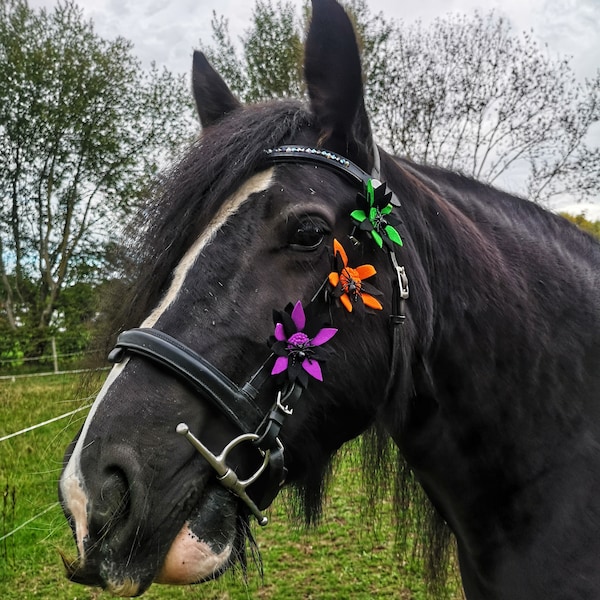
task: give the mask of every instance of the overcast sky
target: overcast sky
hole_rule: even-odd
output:
[[[201,38],[207,44],[211,38],[210,22],[213,10],[229,19],[230,30],[234,37],[243,33],[249,22],[254,0],[78,0],[77,4],[83,9],[85,15],[93,20],[99,34],[111,38],[120,35],[134,41],[136,55],[147,65],[153,60],[175,72],[188,72],[191,66],[191,54]],[[548,45],[550,53],[573,56],[573,66],[579,76],[593,75],[600,66],[600,0],[420,0],[414,3],[403,0],[366,0],[373,13],[383,12],[386,18],[400,19],[409,22],[420,19],[426,22],[450,12],[472,13],[476,9],[486,12],[493,9],[499,14],[506,16],[517,31],[532,30],[539,41]],[[32,7],[53,6],[57,0],[29,0]],[[302,6],[302,0],[296,0],[298,7]]]
[[[104,37],[113,38],[120,35],[132,41],[136,55],[146,67],[153,61],[176,73],[190,73],[193,48],[198,48],[200,38],[206,45],[211,42],[211,18],[214,11],[228,19],[231,33],[234,40],[248,27],[255,2],[251,0],[75,0],[86,16],[93,21],[96,31]],[[579,78],[593,77],[600,67],[600,0],[420,0],[416,3],[405,0],[366,0],[373,14],[381,12],[389,19],[402,20],[409,23],[419,19],[426,23],[450,12],[471,14],[476,10],[487,12],[492,10],[508,19],[515,31],[531,31],[535,39],[546,45],[551,56],[571,56],[573,69]],[[53,7],[58,0],[28,0],[31,7]],[[600,218],[600,198],[597,207],[587,212],[589,218]],[[291,0],[301,8],[304,0]],[[600,133],[595,130],[593,139],[600,138]]]

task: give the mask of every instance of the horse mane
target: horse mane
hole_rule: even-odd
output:
[[[505,319],[525,322],[524,326],[537,330],[535,318],[519,310],[519,304],[526,307],[527,284],[512,267],[513,255],[518,258],[521,252],[539,253],[572,256],[583,277],[600,278],[590,264],[582,264],[580,257],[598,255],[600,250],[598,241],[562,217],[545,210],[538,205],[458,173],[436,167],[419,165],[382,152],[382,177],[403,203],[398,214],[408,224],[403,233],[407,244],[428,268],[429,276],[423,277],[420,264],[410,264],[411,294],[419,301],[410,303],[410,321],[419,324],[418,336],[408,328],[407,337],[412,348],[403,348],[403,371],[398,393],[401,398],[397,429],[402,431],[411,399],[415,397],[416,378],[420,378],[419,404],[435,397],[435,385],[430,374],[434,368],[427,356],[435,356],[434,329],[438,338],[440,325],[433,322],[439,303],[450,304],[459,323],[463,309],[455,271],[469,271],[470,283],[477,289],[484,304],[497,303]],[[442,597],[451,566],[456,568],[454,539],[448,526],[429,500],[405,459],[401,446],[392,443],[384,427],[385,420],[379,420],[362,438],[363,471],[369,495],[369,509],[373,511],[384,494],[393,495],[399,547],[406,547],[407,535],[412,537],[413,551],[423,562],[430,591],[434,597]],[[470,244],[470,254],[478,260],[462,264],[454,269],[441,265],[440,248],[454,264],[466,239]],[[426,281],[435,278],[438,297],[429,288],[413,289],[416,283]],[[486,340],[484,333],[479,341],[483,349]],[[397,473],[396,479],[390,482],[390,473]],[[434,245],[439,247],[434,259]],[[512,302],[503,302],[508,295]],[[413,405],[414,411],[424,410]],[[411,235],[418,231],[418,238]]]

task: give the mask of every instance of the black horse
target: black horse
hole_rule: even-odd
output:
[[[340,445],[368,430],[377,432],[379,442],[371,445],[376,455],[392,439],[456,541],[464,589],[469,600],[600,598],[600,245],[569,223],[535,205],[457,174],[390,156],[373,144],[363,100],[362,75],[355,36],[349,19],[335,0],[313,0],[313,16],[306,43],[305,74],[310,104],[282,101],[242,107],[200,53],[194,55],[193,88],[204,133],[166,180],[158,198],[142,210],[136,281],[131,297],[120,300],[127,309],[111,359],[116,363],[79,434],[68,450],[60,484],[61,502],[75,535],[79,558],[66,566],[73,581],[102,586],[121,596],[139,595],[154,582],[187,584],[215,577],[244,555],[252,514],[264,525],[264,511],[284,483],[298,489],[309,521],[318,515],[327,467]]]

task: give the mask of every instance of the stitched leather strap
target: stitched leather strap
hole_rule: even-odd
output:
[[[215,367],[199,355],[167,334],[154,329],[139,328],[126,331],[119,335],[114,349],[109,356],[110,362],[122,362],[125,352],[143,356],[166,367],[177,374],[198,391],[220,411],[243,433],[254,432],[263,419],[264,414],[254,402],[247,386],[240,388]]]

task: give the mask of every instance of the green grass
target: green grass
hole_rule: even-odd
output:
[[[197,586],[152,586],[144,597],[156,599],[288,599],[393,598],[422,600],[427,597],[422,580],[420,565],[415,560],[400,564],[395,552],[390,503],[384,500],[376,508],[383,516],[378,527],[369,526],[370,517],[362,508],[360,473],[349,457],[340,461],[328,496],[322,524],[308,531],[291,524],[287,515],[285,495],[277,499],[269,512],[270,524],[264,529],[256,528],[255,533],[264,564],[263,580],[252,567],[245,584],[240,574],[227,574],[217,581]],[[9,600],[41,598],[55,600],[85,600],[110,598],[105,592],[72,584],[65,579],[57,549],[62,548],[72,555],[74,547],[68,528],[57,503],[57,484],[64,450],[81,425],[87,411],[82,411],[70,417],[0,443],[0,538],[42,512],[48,511],[0,542],[0,599]],[[75,409],[91,401],[83,397],[77,379],[71,375],[0,382],[0,437]],[[451,599],[462,598],[455,585],[446,596]]]

